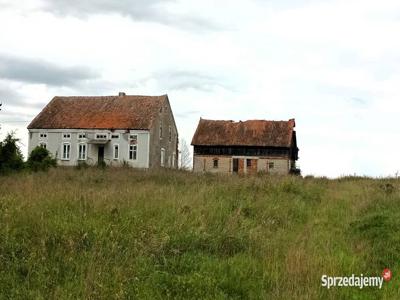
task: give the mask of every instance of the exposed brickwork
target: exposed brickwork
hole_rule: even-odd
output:
[[[247,168],[247,158],[242,158],[238,158],[239,163],[239,167],[238,174],[251,174],[253,175],[259,172],[263,172],[271,174],[279,174],[284,175],[289,173],[289,160],[284,158],[259,158],[257,159],[250,157],[249,158],[251,161],[251,166]],[[232,165],[233,163],[233,158],[228,156],[206,156],[198,155],[194,157],[194,171],[197,172],[224,173],[230,174],[233,173]],[[218,168],[214,168],[214,160],[218,158]],[[273,163],[273,168],[269,168],[269,163]]]

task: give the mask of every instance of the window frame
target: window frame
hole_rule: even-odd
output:
[[[160,155],[160,165],[161,167],[165,167],[165,148],[161,148]]]
[[[39,147],[43,148],[47,150],[47,142],[39,141],[38,146]]]
[[[138,134],[134,133],[129,135],[129,139],[130,143],[132,141],[136,141],[135,145],[136,144],[138,143]]]
[[[111,135],[111,139],[120,139],[120,133],[112,133]]]
[[[246,168],[251,168],[252,166],[252,159],[248,159],[247,157],[246,162]]]
[[[95,139],[98,140],[107,140],[108,138],[108,134],[106,133],[96,133],[95,135]],[[102,137],[99,137],[100,136]]]
[[[87,133],[85,132],[79,132],[78,135],[78,140],[82,140],[87,138]],[[83,138],[82,136],[83,134]]]
[[[48,138],[48,133],[46,132],[39,132],[39,140],[47,140]]]
[[[136,161],[138,156],[138,148],[137,144],[130,144],[128,150],[128,157],[130,161]]]
[[[65,140],[71,140],[71,133],[64,132],[63,134],[62,132],[62,139]]]
[[[62,153],[61,160],[65,161],[69,161],[71,157],[71,143],[69,142],[63,142],[62,145]],[[65,146],[68,146],[68,157],[66,157]]]
[[[78,161],[85,161],[87,160],[88,144],[86,143],[80,143],[77,145]],[[84,150],[86,151],[83,152],[84,156],[83,159],[81,156],[80,158],[81,150],[80,152],[80,147],[81,147],[84,146]]]
[[[119,160],[120,155],[119,155],[120,153],[119,148],[119,144],[113,144],[113,160]],[[117,148],[117,151],[114,150]],[[116,154],[118,155],[115,155]]]
[[[275,168],[275,163],[270,161],[268,163],[268,170],[276,169]]]

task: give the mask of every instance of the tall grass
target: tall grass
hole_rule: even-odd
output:
[[[381,179],[345,178],[338,180],[311,178],[255,176],[249,177],[202,175],[176,171],[137,171],[125,168],[115,169],[59,169],[37,174],[17,174],[0,178],[0,299],[400,299],[398,271],[400,262],[400,181],[393,179]],[[320,286],[322,274],[341,276],[354,274],[379,275],[386,266],[392,270],[394,278],[381,289],[334,288],[328,290]]]

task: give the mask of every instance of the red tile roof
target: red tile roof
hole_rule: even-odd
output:
[[[292,142],[292,137],[295,125],[295,120],[283,121],[251,120],[240,122],[217,120],[212,120],[200,119],[197,129],[192,140],[192,145],[203,146],[259,146],[282,147],[290,147]]]
[[[150,129],[160,109],[167,99],[167,95],[159,96],[138,96],[123,95],[119,96],[102,96],[84,97],[80,96],[74,97],[54,97],[50,103],[41,111],[29,125],[27,129]]]

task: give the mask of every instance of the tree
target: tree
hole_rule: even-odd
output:
[[[23,157],[20,149],[18,145],[19,139],[15,138],[15,134],[16,133],[12,132],[7,134],[6,138],[0,143],[0,174],[9,172],[15,170],[22,170],[24,166]]]
[[[36,148],[32,150],[27,161],[27,167],[33,171],[45,171],[49,169],[51,167],[56,167],[57,164],[56,159],[52,158],[50,152],[46,149],[42,147],[38,146]]]
[[[181,165],[180,166],[181,169],[187,170],[191,169],[192,161],[191,155],[188,144],[187,143],[185,139],[181,139],[180,144]]]

